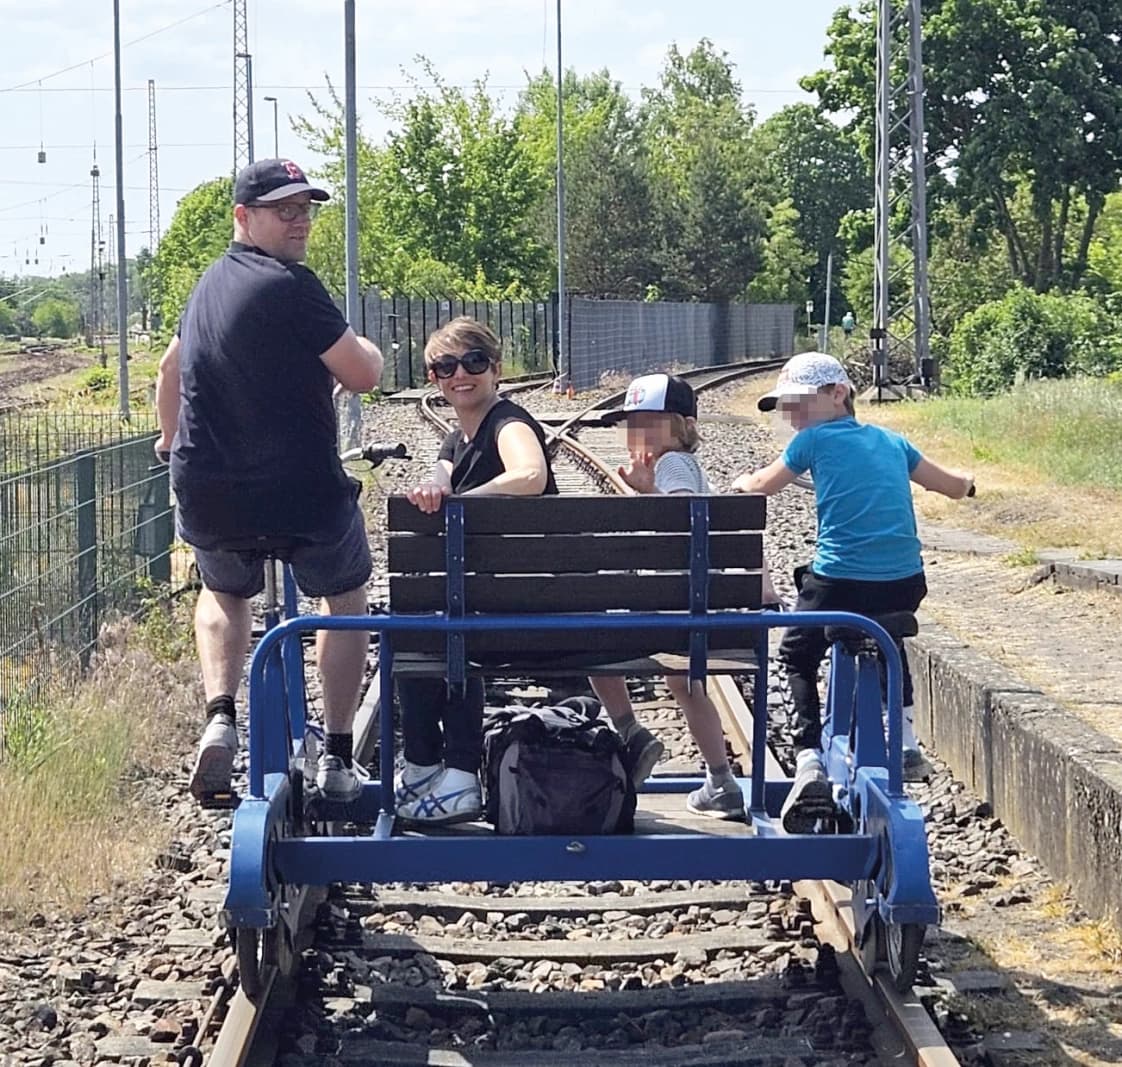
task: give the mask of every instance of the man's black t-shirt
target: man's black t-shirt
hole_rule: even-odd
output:
[[[459,429],[451,431],[444,440],[438,458],[452,463],[451,487],[454,494],[464,493],[486,483],[506,471],[498,447],[498,437],[502,428],[511,422],[521,422],[530,426],[541,444],[547,467],[547,483],[542,495],[556,495],[558,491],[545,446],[545,436],[538,422],[521,407],[506,399],[500,399],[488,411],[473,438],[467,442]]]
[[[325,541],[337,539],[350,519],[351,485],[338,458],[332,375],[319,357],[341,337],[348,325],[315,274],[303,265],[282,262],[254,247],[236,242],[205,272],[190,297],[180,324],[180,412],[170,461],[182,535],[190,543],[206,548],[253,536],[296,536]]]

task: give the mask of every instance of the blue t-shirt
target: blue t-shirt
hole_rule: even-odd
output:
[[[813,565],[814,572],[826,577],[872,581],[887,581],[909,577],[923,570],[910,486],[910,474],[923,457],[902,435],[847,417],[805,428],[792,439],[781,457],[788,468],[797,475],[810,471],[815,483],[818,521],[817,549]]]
[[[256,536],[294,536],[327,542],[337,539],[351,521],[353,490],[338,458],[332,375],[320,358],[345,332],[348,324],[314,273],[302,264],[282,262],[251,246],[236,242],[205,272],[189,298],[180,325],[180,410],[171,456],[171,475],[177,498],[179,527],[185,540],[204,548]]]

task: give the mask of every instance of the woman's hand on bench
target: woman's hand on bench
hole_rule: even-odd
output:
[[[441,509],[444,496],[449,495],[449,488],[435,481],[429,481],[411,489],[406,494],[406,498],[421,511],[427,513],[435,513]]]

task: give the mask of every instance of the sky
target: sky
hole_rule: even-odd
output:
[[[91,179],[94,145],[100,174],[102,234],[110,250],[109,218],[117,214],[114,132],[113,8],[111,0],[0,0],[6,59],[0,81],[0,274],[54,274],[88,269],[90,259]],[[150,240],[147,80],[155,80],[161,231],[171,222],[177,201],[198,184],[233,170],[233,5],[231,0],[120,0],[122,53],[125,244],[130,257]],[[746,98],[761,119],[791,103],[812,99],[798,88],[798,78],[821,67],[827,25],[844,0],[562,0],[563,64],[581,74],[607,68],[629,93],[656,83],[669,44],[686,51],[706,36],[733,61]],[[556,0],[356,0],[356,41],[359,123],[365,133],[380,141],[388,128],[376,105],[405,90],[405,72],[414,71],[418,54],[428,57],[448,83],[466,85],[485,75],[494,95],[512,107],[528,72],[556,68]],[[326,78],[343,85],[343,0],[248,0],[249,48],[253,58],[256,158],[274,154],[273,107],[263,96],[277,97],[280,153],[312,170],[317,161],[291,129],[290,116],[311,113],[308,92],[323,94]],[[47,162],[36,161],[42,145]]]

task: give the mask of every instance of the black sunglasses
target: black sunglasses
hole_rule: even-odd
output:
[[[436,357],[429,363],[429,368],[438,379],[449,379],[454,376],[458,367],[462,366],[469,375],[479,375],[488,370],[492,364],[492,360],[489,354],[481,349],[476,348],[467,351],[463,355],[458,357],[450,354],[444,354]]]

